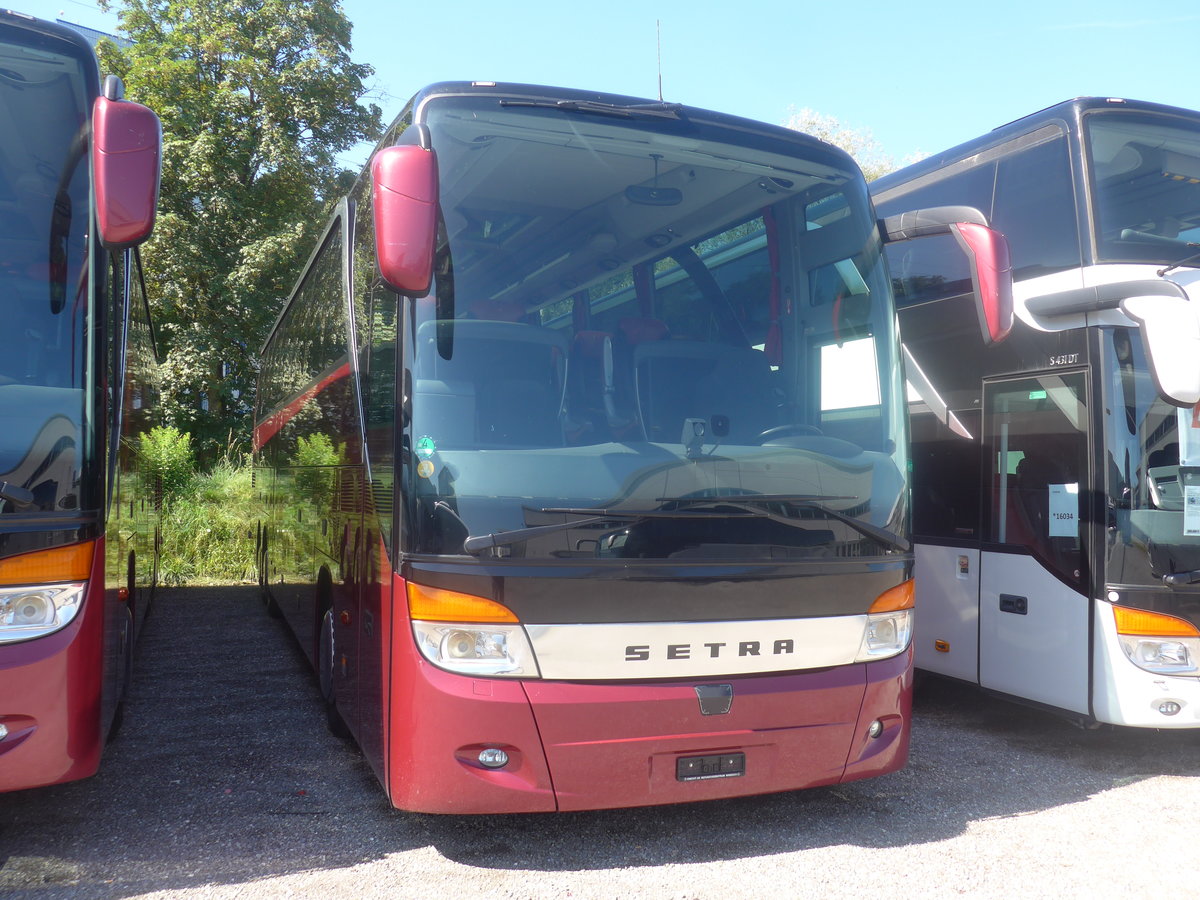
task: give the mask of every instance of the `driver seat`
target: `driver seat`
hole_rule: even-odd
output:
[[[668,443],[679,442],[685,418],[701,418],[707,422],[709,443],[754,445],[760,443],[762,432],[779,424],[779,410],[769,362],[762,351],[747,347],[686,341],[663,341],[638,345],[633,352],[638,410],[650,441]]]

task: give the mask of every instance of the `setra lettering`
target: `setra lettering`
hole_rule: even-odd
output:
[[[625,650],[625,662],[645,662],[657,657],[669,660],[692,660],[694,654],[711,659],[718,659],[724,656],[752,657],[792,655],[796,652],[794,639],[786,638],[767,642],[754,640],[738,642],[735,648],[727,642],[705,642],[699,645],[682,643],[665,645],[657,649],[650,645],[626,645]]]

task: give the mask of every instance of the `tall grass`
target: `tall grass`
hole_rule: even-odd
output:
[[[209,473],[195,473],[184,488],[165,504],[162,513],[163,544],[160,561],[159,576],[161,582],[170,585],[205,583],[238,583],[254,579],[255,524],[258,518],[252,482],[252,469],[247,459],[234,457],[220,460]]]

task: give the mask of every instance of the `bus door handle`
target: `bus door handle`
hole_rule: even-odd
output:
[[[1021,615],[1027,615],[1028,611],[1028,602],[1027,597],[1003,593],[999,595],[999,606],[1001,611]]]

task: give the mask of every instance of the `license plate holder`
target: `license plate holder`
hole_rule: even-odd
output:
[[[681,757],[676,760],[676,779],[681,782],[707,780],[744,776],[746,771],[744,751],[698,756]]]

